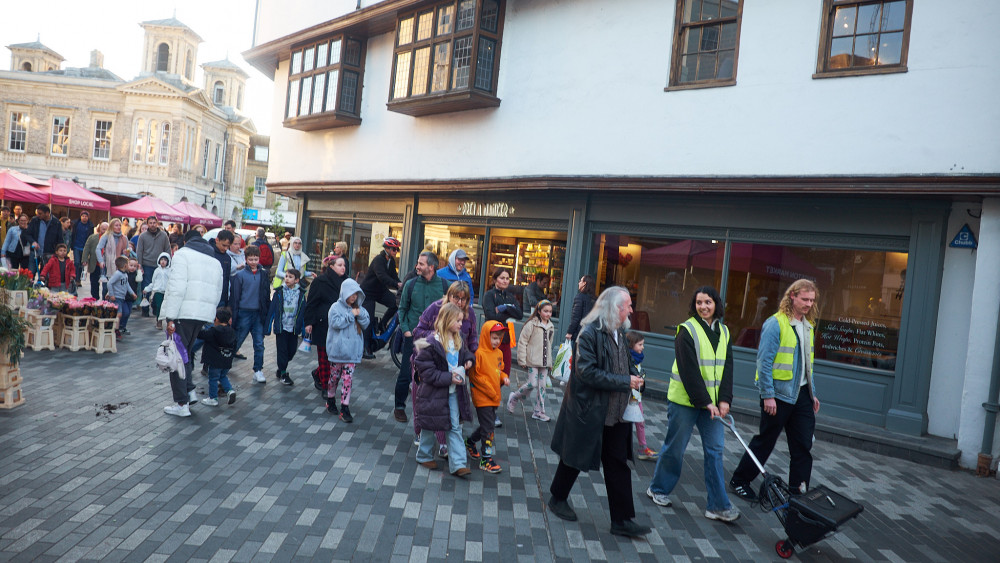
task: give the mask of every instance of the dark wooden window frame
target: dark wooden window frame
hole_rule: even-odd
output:
[[[700,21],[683,24],[683,8],[684,0],[677,0],[675,10],[674,29],[672,46],[671,66],[668,85],[663,91],[670,91],[732,86],[737,83],[737,75],[742,22],[743,0],[738,0],[737,12],[735,16]],[[683,54],[682,39],[685,30],[697,27],[702,27],[735,21],[736,25],[736,34],[732,78],[724,79],[711,79],[689,82],[680,82],[681,62]]]
[[[824,0],[816,72],[812,78],[830,78],[848,76],[880,75],[907,72],[907,60],[913,5],[913,0],[905,0],[906,6],[903,28],[903,34],[900,55],[900,63],[891,65],[879,65],[868,67],[853,67],[842,69],[829,69],[829,51],[832,43],[833,23],[836,9],[844,6],[878,4],[883,4],[891,0]]]
[[[361,123],[360,111],[367,43],[367,38],[350,34],[339,33],[296,46],[291,50],[284,108],[283,127],[305,131],[309,131],[348,126],[355,126]],[[309,109],[313,104],[311,97],[316,90],[312,82],[317,76],[325,76],[334,70],[338,71],[336,84],[331,85],[329,79],[322,90],[323,101],[320,111],[299,115],[301,97],[304,93],[302,87],[303,79],[310,79],[311,85],[306,95],[310,96]],[[356,92],[353,112],[342,109],[344,91],[343,86],[347,73],[354,73],[357,77]],[[340,55],[336,63],[317,66],[316,61],[318,46],[325,44],[327,61],[330,56],[330,46],[335,39],[340,41]],[[311,50],[314,62],[311,69],[305,70],[305,61],[301,62],[302,67],[296,73],[293,64],[296,56],[303,57],[306,52]],[[327,108],[331,86],[336,89],[334,109]],[[349,42],[356,42],[358,49],[356,53],[348,49]],[[295,115],[289,117],[289,104],[295,104]],[[292,81],[297,81],[295,97],[292,101]],[[356,55],[349,61],[348,54]]]
[[[430,3],[398,15],[393,36],[394,46],[387,106],[388,110],[413,116],[420,116],[500,106],[500,99],[496,97],[506,0],[497,0],[498,7],[495,32],[483,28],[482,13],[484,0],[476,0],[472,29],[457,31],[460,0],[450,0],[445,2]],[[461,88],[453,88],[453,67],[456,39],[471,38],[468,84]],[[476,87],[479,47],[481,39],[494,41],[493,63],[490,88],[486,90]],[[435,46],[444,43],[450,45],[447,72],[448,88],[441,92],[432,92]],[[414,60],[418,49],[430,48],[427,68],[425,93],[413,95]],[[398,54],[410,52],[410,67],[408,71],[406,95],[395,99]],[[453,5],[451,32],[438,36],[440,8]],[[432,14],[430,38],[417,40],[420,14]],[[413,17],[412,40],[399,46],[402,23]]]

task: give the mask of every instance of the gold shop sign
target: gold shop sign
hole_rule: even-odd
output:
[[[458,204],[458,214],[466,216],[493,217],[505,218],[512,216],[516,209],[511,205],[501,202],[488,203],[474,202],[463,202]]]

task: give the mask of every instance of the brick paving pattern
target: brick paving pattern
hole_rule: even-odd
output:
[[[547,449],[562,393],[548,393],[550,423],[531,420],[530,409],[502,415],[505,425],[497,431],[497,459],[505,471],[493,476],[476,469],[467,481],[416,466],[411,425],[395,423],[390,413],[395,370],[385,354],[357,369],[351,406],[356,422],[348,426],[326,412],[309,376],[316,354],[298,353],[290,368],[296,386],[281,386],[274,377],[273,339],[267,340],[266,385],[251,383],[250,361],[237,362],[230,375],[239,395],[235,406],[192,406],[193,416],[184,420],[162,413],[171,396],[166,376],[153,367],[154,345],[162,339],[148,319],[134,318],[117,354],[28,351],[23,362],[25,406],[0,414],[0,561],[499,561],[775,561],[774,542],[784,537],[778,519],[733,499],[743,516],[731,526],[705,519],[700,442],[696,432],[688,449],[685,471],[669,509],[660,509],[644,496],[655,462],[637,461],[632,477],[638,520],[655,528],[645,540],[631,540],[610,535],[606,496],[600,474],[581,475],[570,499],[581,521],[564,523],[543,506],[558,459]],[[814,480],[863,503],[866,511],[834,536],[795,553],[802,561],[996,561],[1000,550],[1000,528],[996,524],[999,483],[963,472],[932,468],[817,441]],[[665,427],[666,405],[649,401],[646,408],[651,447],[658,449]],[[732,435],[728,435],[726,467],[731,472],[743,450]],[[783,475],[787,467],[786,449],[781,442],[769,465]],[[199,397],[206,396],[207,379],[196,374]],[[754,429],[740,424],[747,439]]]

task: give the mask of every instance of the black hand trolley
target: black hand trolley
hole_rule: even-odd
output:
[[[817,486],[804,493],[794,494],[779,477],[769,474],[750,449],[748,445],[736,429],[733,417],[729,415],[718,419],[733,432],[760,471],[763,481],[758,494],[758,503],[763,511],[771,511],[776,514],[785,531],[787,538],[776,543],[775,550],[780,557],[786,559],[793,555],[795,546],[804,547],[817,542],[835,533],[840,526],[859,515],[863,510],[863,506],[823,486]]]

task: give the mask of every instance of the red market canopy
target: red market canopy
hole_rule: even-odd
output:
[[[222,219],[200,206],[188,201],[182,201],[172,206],[178,210],[188,214],[190,217],[189,224],[196,225],[200,224],[210,228],[221,227],[223,223]]]
[[[48,186],[49,182],[34,177],[18,171],[10,169],[2,169],[0,173],[8,172],[16,178],[29,185],[37,187]]]
[[[49,199],[47,194],[17,178],[14,172],[10,170],[0,171],[0,200],[17,202],[41,204],[48,203]]]
[[[51,204],[91,210],[108,211],[111,207],[110,201],[97,195],[69,180],[52,178],[49,187],[39,188],[42,192],[49,195]]]
[[[158,220],[163,221],[186,223],[191,219],[186,213],[174,208],[161,199],[151,196],[144,196],[138,200],[124,205],[111,207],[110,212],[112,216],[144,219],[150,216],[155,216]]]

